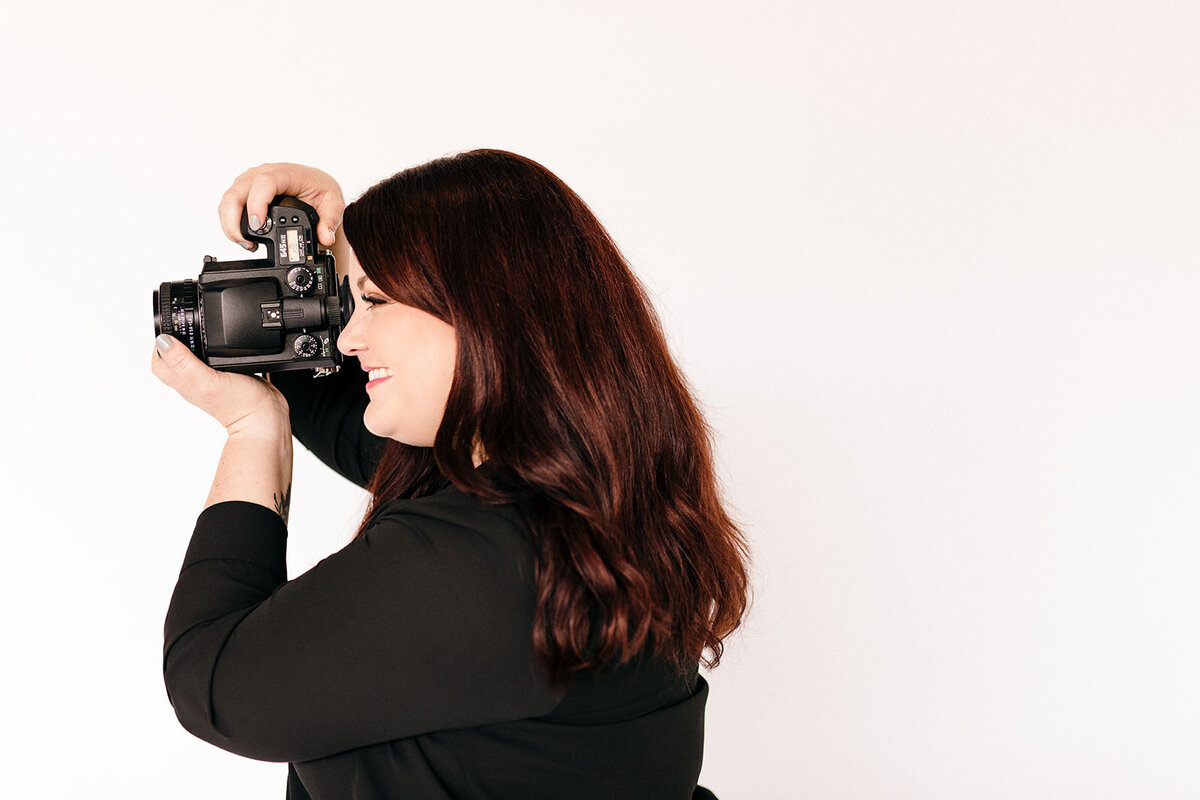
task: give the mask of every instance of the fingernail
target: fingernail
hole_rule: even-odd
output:
[[[261,224],[258,215],[250,215],[249,218],[248,223],[251,230],[256,231],[261,227]]]
[[[239,242],[240,245],[247,250],[253,250],[254,245],[248,242]]]
[[[173,340],[165,334],[156,337],[156,347],[160,353],[168,350],[173,344]]]

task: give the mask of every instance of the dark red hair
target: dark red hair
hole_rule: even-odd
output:
[[[477,150],[443,158],[400,172],[369,189],[345,209],[343,230],[365,274],[389,297],[438,317],[456,329],[457,361],[445,413],[431,449],[391,441],[368,488],[373,497],[360,531],[385,501],[427,495],[447,482],[487,503],[523,501],[534,536],[537,606],[532,643],[555,683],[565,683],[573,672],[594,672],[614,659],[623,663],[647,646],[685,673],[699,662],[714,668],[723,653],[722,640],[739,626],[748,602],[748,550],[744,536],[724,509],[714,470],[709,429],[669,348],[651,301],[613,241],[580,197],[541,164],[504,150]],[[487,469],[475,470],[472,458],[477,442],[487,457]]]

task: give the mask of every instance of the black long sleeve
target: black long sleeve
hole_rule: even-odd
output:
[[[468,514],[435,496],[411,503],[413,510],[391,509],[359,537],[294,580],[285,582],[285,531],[281,518],[261,505],[237,501],[216,504],[200,514],[167,617],[164,668],[169,695],[185,728],[205,740],[243,756],[270,761],[306,761],[370,744],[436,731],[543,715],[560,700],[530,667],[534,591],[520,531],[486,511]]]
[[[690,796],[700,771],[707,683],[694,671],[682,677],[650,655],[574,680],[566,693],[551,689],[531,649],[535,596],[533,538],[515,505],[486,505],[451,485],[426,497],[389,502],[360,536],[292,581],[286,580],[286,526],[275,512],[251,502],[218,503],[200,513],[166,616],[163,667],[168,696],[183,727],[202,739],[244,757],[289,762],[288,797],[292,800],[419,798],[459,800],[467,798],[684,800]],[[354,381],[300,377],[286,394],[315,454],[351,479],[369,476],[370,459],[350,448],[363,437]]]
[[[296,439],[333,470],[360,486],[365,487],[372,475],[388,440],[371,434],[363,425],[363,413],[369,401],[365,388],[367,377],[356,357],[345,357],[340,370],[332,375],[318,378],[309,370],[297,370],[271,374],[271,382],[288,400],[291,426]]]

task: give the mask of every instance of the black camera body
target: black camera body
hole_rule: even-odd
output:
[[[155,335],[167,333],[181,340],[203,361],[215,369],[246,374],[311,369],[326,375],[338,370],[343,359],[337,348],[337,336],[353,312],[353,302],[347,278],[339,286],[334,260],[331,254],[318,252],[316,210],[293,196],[277,196],[269,206],[268,218],[258,230],[250,230],[246,209],[242,211],[241,227],[243,238],[263,245],[268,258],[222,262],[206,255],[198,279],[162,283],[154,295]]]

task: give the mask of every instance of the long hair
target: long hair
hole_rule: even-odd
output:
[[[723,508],[713,464],[710,430],[668,348],[661,324],[644,289],[611,238],[581,198],[546,168],[527,158],[500,150],[474,150],[409,168],[371,187],[344,210],[343,231],[366,275],[391,299],[419,308],[456,328],[457,358],[446,409],[431,449],[390,441],[369,486],[371,500],[358,536],[381,505],[393,499],[425,496],[448,482],[485,503],[521,502],[533,534],[537,610],[532,634],[535,653],[555,684],[566,684],[571,674],[595,672],[615,659],[622,664],[648,647],[683,674],[700,662],[715,668],[723,652],[722,640],[738,627],[747,608],[749,551],[744,536]],[[472,457],[480,445],[488,467],[476,471]]]

